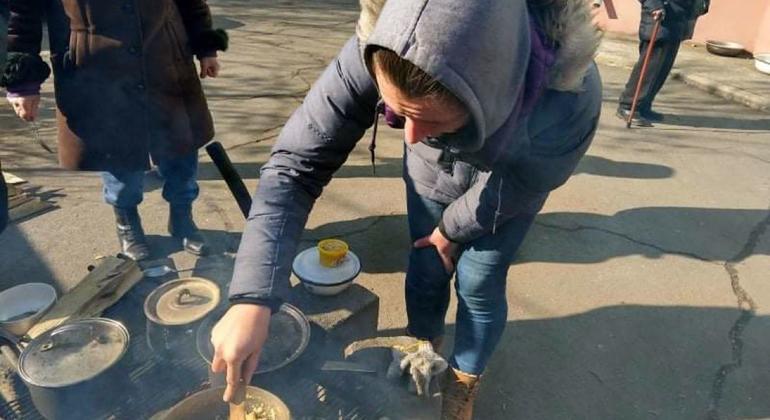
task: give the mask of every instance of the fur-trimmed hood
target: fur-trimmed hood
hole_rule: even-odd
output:
[[[591,23],[590,11],[584,0],[566,0],[559,6],[555,4],[541,8],[530,8],[529,12],[548,37],[558,45],[555,63],[550,72],[549,83],[549,88],[561,91],[577,91],[580,87],[584,76],[595,56],[601,39],[601,33]],[[357,23],[356,32],[359,39],[364,44],[374,29],[376,23],[381,11],[387,0],[360,0],[361,12]]]
[[[554,61],[540,71],[541,86],[560,91],[578,91],[598,46],[599,32],[591,25],[590,11],[584,0],[556,0],[546,6],[528,8],[526,0],[361,0],[362,13],[356,28],[363,54],[373,47],[390,49],[428,73],[445,86],[466,105],[474,124],[475,134],[452,146],[457,153],[479,154],[482,161],[493,162],[511,139],[490,140],[497,133],[507,131],[518,124],[522,106],[530,92],[528,69],[543,42],[552,44],[555,54]],[[539,27],[536,34],[532,22]]]
[[[382,7],[373,29],[363,43],[364,57],[375,48],[385,48],[395,52],[436,79],[464,104],[472,119],[473,131],[463,136],[462,141],[450,145],[455,153],[481,153],[490,158],[482,160],[491,162],[499,154],[482,150],[494,144],[498,151],[504,143],[487,141],[497,132],[509,124],[518,122],[530,55],[531,44],[529,19],[524,0],[387,0]]]
[[[579,91],[586,73],[591,65],[598,49],[602,34],[591,22],[590,10],[585,0],[563,0],[552,2],[549,6],[537,7],[530,7],[530,13],[551,41],[557,45],[556,59],[549,76],[549,88],[560,91]]]

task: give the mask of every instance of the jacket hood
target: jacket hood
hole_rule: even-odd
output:
[[[548,87],[559,90],[574,90],[579,87],[598,47],[599,35],[591,23],[590,11],[584,0],[565,0],[558,10],[554,7],[528,11],[526,0],[361,0],[361,16],[356,30],[364,52],[374,46],[390,49],[437,79],[465,104],[471,114],[476,130],[475,138],[466,140],[460,151],[472,153],[481,150],[486,140],[504,126],[509,127],[512,119],[517,119],[524,91],[533,43],[532,22],[556,47],[556,56],[547,75]]]
[[[524,0],[390,0],[384,4],[375,25],[364,46],[365,50],[373,46],[390,49],[435,78],[464,103],[472,117],[477,135],[463,144],[462,152],[474,152],[481,149],[486,138],[500,128],[514,111],[522,92],[530,50],[529,21]]]

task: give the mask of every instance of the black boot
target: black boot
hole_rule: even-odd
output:
[[[654,122],[660,122],[664,121],[665,117],[665,115],[648,108],[645,108],[640,110],[640,115],[645,118],[649,121]]]
[[[117,234],[120,244],[122,253],[128,257],[136,261],[140,261],[149,257],[150,253],[145,237],[138,212],[136,207],[128,208],[123,208],[113,207],[116,218],[117,230]]]
[[[652,123],[642,115],[637,112],[633,117],[631,121],[632,125],[643,127],[653,127]],[[627,121],[630,114],[630,109],[622,108],[624,107],[619,107],[616,112],[616,116],[621,119]]]
[[[206,255],[208,249],[192,217],[192,205],[172,205],[170,208],[168,228],[171,235],[176,238],[181,239],[185,251],[198,256]]]

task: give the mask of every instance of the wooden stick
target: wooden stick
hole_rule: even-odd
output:
[[[246,385],[242,380],[236,387],[234,391],[233,397],[229,403],[229,420],[245,420],[246,415],[245,398],[246,389]]]
[[[61,296],[51,310],[28,331],[27,335],[34,338],[47,331],[69,321],[98,316],[106,309],[115,303],[143,277],[142,272],[138,264],[134,261],[110,256],[105,258],[82,280],[73,289]]]

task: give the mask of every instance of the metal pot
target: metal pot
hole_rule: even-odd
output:
[[[29,343],[19,355],[17,372],[28,388],[33,402],[38,411],[48,420],[97,418],[106,414],[117,405],[116,401],[125,400],[127,388],[131,386],[124,358],[129,342],[129,332],[120,322],[104,318],[90,318],[62,325],[46,332]]]
[[[144,303],[144,312],[147,319],[146,337],[149,348],[159,354],[171,354],[175,357],[196,357],[194,343],[196,330],[201,320],[214,309],[220,303],[220,290],[217,284],[207,279],[196,277],[191,277],[170,281],[161,285],[150,293]]]
[[[198,392],[186,398],[170,409],[162,419],[167,420],[210,419],[228,419],[228,405],[221,400],[225,387],[217,387]],[[256,417],[260,419],[265,418],[272,420],[291,420],[289,408],[275,395],[260,388],[248,386],[246,390],[245,404],[247,413],[253,411],[262,412],[266,415]]]
[[[271,316],[267,340],[261,352],[259,365],[255,374],[263,374],[277,370],[296,360],[305,351],[310,339],[310,324],[305,315],[297,307],[283,302],[278,311]],[[220,311],[215,311],[200,324],[196,336],[197,350],[199,354],[210,366],[213,359],[214,349],[210,340],[212,328],[224,313]],[[214,373],[209,368],[209,379],[211,386],[220,386],[225,384],[225,373]]]

